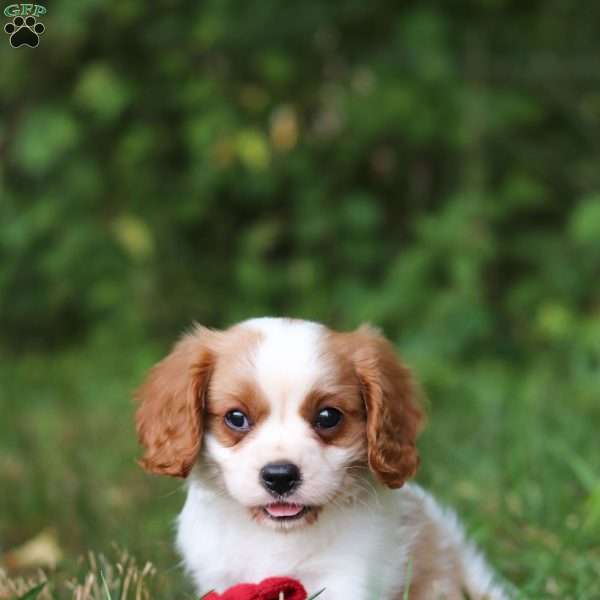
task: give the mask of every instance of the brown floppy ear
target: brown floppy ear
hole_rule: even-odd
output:
[[[197,327],[192,333],[184,336],[175,346],[170,354],[150,370],[146,380],[135,394],[139,404],[136,414],[136,424],[138,439],[145,449],[144,455],[139,462],[144,469],[153,473],[181,477],[187,476],[200,450],[203,425],[202,421],[203,403],[209,376],[214,362],[214,354],[209,348],[208,342],[216,333],[201,327]]]
[[[415,474],[419,465],[419,457],[416,445],[416,439],[423,421],[424,415],[417,398],[417,391],[410,372],[396,356],[393,346],[375,329],[367,325],[362,325],[354,334],[354,358],[355,368],[362,387],[367,414],[367,434],[369,466],[381,482],[391,488],[400,488],[406,480]]]

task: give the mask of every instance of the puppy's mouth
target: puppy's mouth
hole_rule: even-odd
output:
[[[297,520],[301,518],[311,511],[312,507],[294,503],[282,502],[275,502],[261,507],[265,516],[274,521],[280,522]]]

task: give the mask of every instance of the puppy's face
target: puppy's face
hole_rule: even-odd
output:
[[[166,359],[154,367],[138,394],[141,403],[137,415],[138,435],[147,452],[141,463],[149,471],[185,477],[196,463],[198,476],[226,493],[246,509],[250,517],[269,526],[284,528],[304,526],[315,522],[324,508],[332,510],[357,493],[369,468],[387,486],[398,487],[417,470],[418,458],[414,444],[421,417],[408,371],[397,360],[390,345],[377,332],[365,327],[351,333],[337,333],[315,323],[286,319],[253,319],[219,333],[200,328],[183,339]]]

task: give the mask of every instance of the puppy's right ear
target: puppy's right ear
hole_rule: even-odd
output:
[[[209,377],[214,363],[214,350],[210,349],[217,332],[198,326],[192,333],[184,336],[175,346],[171,353],[151,369],[146,380],[135,394],[139,404],[136,414],[136,424],[138,440],[146,450],[139,463],[148,472],[186,478],[194,463],[200,450],[203,425],[203,405]]]
[[[351,334],[352,344],[356,373],[361,384],[367,415],[366,431],[367,435],[369,465],[379,480],[390,488],[400,488],[405,481],[416,473],[420,461],[415,441],[425,418],[418,397],[417,388],[408,369],[396,355],[392,345],[377,329],[364,325]]]

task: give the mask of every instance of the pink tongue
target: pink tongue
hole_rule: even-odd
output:
[[[303,509],[302,505],[287,503],[275,503],[266,506],[265,508],[268,513],[273,517],[289,517],[298,515]]]

